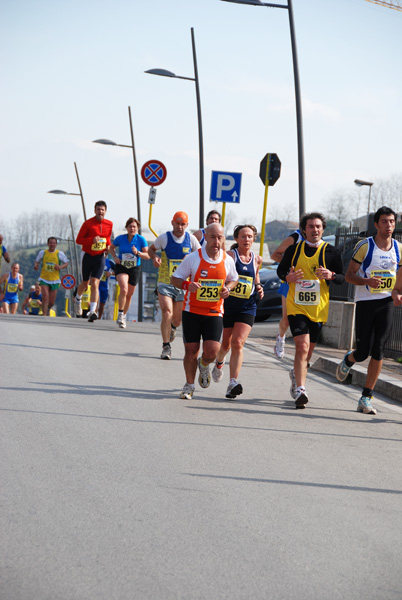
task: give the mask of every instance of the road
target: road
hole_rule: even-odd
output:
[[[158,324],[132,323],[124,331],[108,320],[91,324],[81,320],[0,315],[1,374],[2,504],[1,598],[5,600],[182,600],[203,599],[336,600],[340,599],[399,600],[402,596],[400,561],[402,554],[402,407],[384,398],[376,399],[377,416],[356,413],[356,388],[341,386],[322,374],[308,373],[310,402],[306,411],[296,411],[289,395],[288,365],[247,347],[241,379],[245,392],[234,403],[224,400],[226,380],[203,391],[198,387],[192,401],[177,399],[184,381],[181,338],[173,343],[173,361],[160,361],[161,342]]]

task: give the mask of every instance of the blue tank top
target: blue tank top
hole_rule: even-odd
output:
[[[224,302],[224,312],[227,314],[249,314],[255,316],[257,307],[257,299],[255,285],[256,270],[255,265],[255,256],[252,252],[250,262],[246,263],[241,261],[237,249],[234,249],[236,270],[239,275],[239,279],[234,289],[229,296]]]
[[[4,297],[4,301],[11,303],[18,303],[19,301],[18,297],[19,273],[16,278],[13,278],[10,273],[7,280],[6,285],[6,292]]]

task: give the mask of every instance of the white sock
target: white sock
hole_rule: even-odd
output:
[[[76,301],[80,303],[81,302],[82,296],[80,296],[76,295]]]
[[[90,312],[95,312],[96,310],[97,302],[91,302],[90,305]]]

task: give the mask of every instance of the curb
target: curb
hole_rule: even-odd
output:
[[[339,359],[333,359],[321,356],[310,366],[311,370],[322,373],[333,378],[339,385],[355,385],[363,389],[367,373],[367,368],[357,365],[354,366],[346,381],[342,383],[336,380],[336,368],[339,363]],[[394,377],[388,373],[387,374],[381,373],[375,387],[375,392],[379,393],[402,405],[402,381]],[[272,351],[265,346],[249,340],[244,345],[262,354],[268,354],[274,358]],[[293,358],[284,358],[280,360],[281,364],[293,365]]]

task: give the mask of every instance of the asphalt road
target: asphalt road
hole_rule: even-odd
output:
[[[356,413],[356,389],[338,385],[324,375],[309,373],[310,402],[306,411],[296,411],[289,395],[288,366],[267,355],[247,348],[241,378],[245,392],[234,403],[223,399],[228,377],[204,391],[198,387],[192,402],[177,399],[184,381],[182,339],[173,342],[173,361],[160,361],[161,342],[158,324],[130,324],[124,332],[108,321],[90,324],[81,320],[0,315],[1,449],[1,530],[1,598],[5,600],[185,600],[200,599],[339,600],[343,599],[400,600],[402,596],[401,558],[402,554],[402,408],[384,398],[376,400],[377,416]]]

